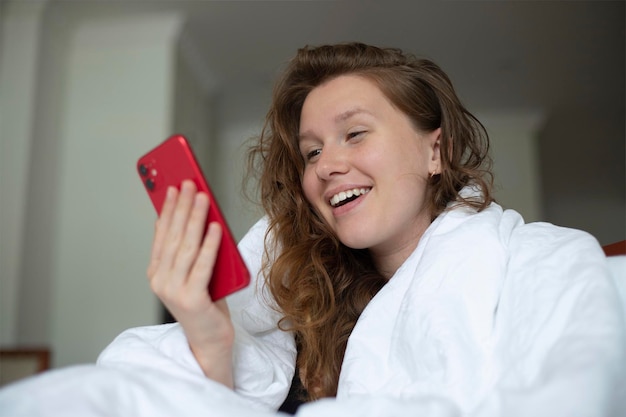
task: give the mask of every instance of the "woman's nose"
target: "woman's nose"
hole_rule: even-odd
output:
[[[345,153],[338,149],[335,149],[331,147],[325,147],[320,154],[316,166],[316,172],[319,179],[326,180],[330,179],[334,176],[346,173],[349,169],[349,165]]]

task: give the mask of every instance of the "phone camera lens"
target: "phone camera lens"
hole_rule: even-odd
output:
[[[145,182],[145,184],[148,190],[152,191],[154,189],[155,185],[154,181],[152,179],[148,178]]]
[[[148,174],[148,169],[145,165],[141,164],[139,167],[139,171],[142,176],[144,176]]]

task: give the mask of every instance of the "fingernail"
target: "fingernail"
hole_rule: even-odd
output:
[[[206,198],[202,195],[205,193],[199,192],[195,195],[194,199],[194,203],[196,206],[201,204],[202,200],[202,199]]]
[[[184,180],[182,183],[182,187],[186,190],[190,190],[192,189],[194,184],[192,180]]]

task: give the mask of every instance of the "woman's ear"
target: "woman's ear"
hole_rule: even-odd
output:
[[[431,155],[429,163],[429,172],[430,176],[437,175],[441,173],[441,128],[438,128],[430,133],[429,134],[429,150],[431,151]]]

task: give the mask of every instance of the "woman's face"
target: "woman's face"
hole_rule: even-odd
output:
[[[430,222],[431,216],[427,208],[426,198],[429,173],[439,172],[439,139],[440,129],[427,133],[418,132],[408,117],[394,106],[374,83],[365,77],[356,75],[343,75],[328,81],[312,90],[306,98],[302,108],[299,135],[299,145],[305,164],[302,187],[308,201],[326,221],[345,245],[357,249],[369,248],[375,259],[401,253],[410,254]]]

